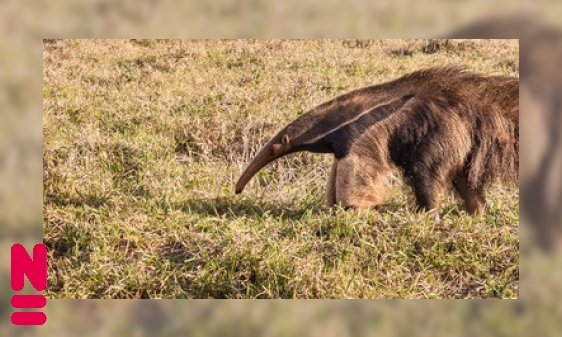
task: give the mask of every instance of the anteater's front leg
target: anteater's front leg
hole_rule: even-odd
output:
[[[335,161],[332,170],[332,174],[330,178],[330,183],[331,188],[328,189],[328,203],[339,204],[345,208],[349,208],[361,211],[371,209],[380,204],[383,200],[385,190],[384,181],[387,171],[372,161],[358,155],[351,154],[343,158]]]
[[[336,181],[337,173],[338,159],[334,159],[334,161],[332,165],[330,174],[327,185],[327,189],[326,200],[327,206],[331,208],[335,206],[337,204],[336,193]]]

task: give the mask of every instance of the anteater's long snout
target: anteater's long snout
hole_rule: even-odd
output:
[[[246,169],[241,176],[238,181],[235,187],[235,193],[240,194],[251,179],[254,175],[264,167],[275,159],[276,159],[273,154],[271,150],[271,146],[272,145],[268,144],[259,152]]]

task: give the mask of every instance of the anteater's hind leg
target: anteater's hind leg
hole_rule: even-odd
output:
[[[442,188],[440,182],[430,179],[426,179],[428,180],[423,180],[414,182],[414,192],[417,203],[417,211],[422,211],[420,212],[435,210],[437,207],[441,198]]]
[[[384,169],[372,161],[361,158],[356,155],[348,155],[347,157],[337,160],[332,169],[332,178],[333,184],[332,190],[335,197],[335,204],[339,204],[346,208],[350,208],[359,211],[363,211],[373,208],[382,202],[385,188],[384,183],[384,179],[388,170]]]
[[[468,174],[467,170],[461,170],[453,179],[453,184],[455,189],[463,200],[464,200],[467,211],[472,214],[483,214],[486,209],[486,202],[482,188],[474,188],[470,186],[468,179]]]
[[[414,169],[406,173],[408,181],[413,188],[413,189],[417,204],[416,210],[419,212],[427,212],[435,210],[437,208],[443,193],[445,182],[444,177],[435,173],[435,172],[441,170],[430,169],[426,167],[421,167],[419,166]]]

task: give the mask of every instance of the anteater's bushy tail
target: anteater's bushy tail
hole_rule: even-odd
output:
[[[472,131],[473,145],[468,163],[469,173],[469,183],[474,187],[480,187],[495,180],[500,180],[505,183],[518,185],[519,159],[519,83],[517,79],[504,78],[503,82],[500,78],[491,78],[502,82],[491,92],[481,93],[485,95],[492,95],[494,104],[480,107],[472,115]],[[490,103],[489,99],[481,100]]]

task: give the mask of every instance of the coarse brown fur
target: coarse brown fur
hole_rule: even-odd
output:
[[[444,190],[452,185],[464,201],[469,212],[482,213],[485,209],[484,187],[495,179],[514,183],[518,181],[519,82],[517,77],[479,75],[458,67],[440,67],[416,71],[390,82],[358,89],[315,107],[285,127],[259,152],[240,178],[236,186],[236,194],[241,193],[248,181],[265,165],[285,155],[300,151],[323,153],[333,153],[335,157],[327,187],[327,201],[329,206],[339,205],[359,210],[367,209],[382,203],[384,196],[384,179],[394,164],[401,169],[407,181],[413,188],[419,209],[429,210],[436,207]]]

